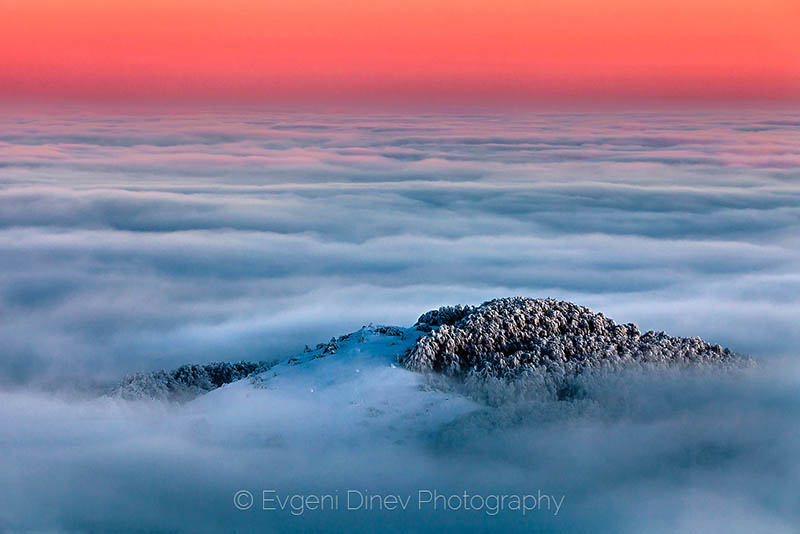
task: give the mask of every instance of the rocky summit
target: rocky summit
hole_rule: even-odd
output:
[[[618,324],[601,313],[595,313],[585,307],[566,301],[514,297],[491,300],[477,307],[445,307],[422,314],[416,327],[428,333],[419,339],[404,359],[405,366],[416,371],[432,371],[451,376],[477,375],[496,378],[512,378],[534,374],[567,377],[590,371],[612,370],[638,366],[643,367],[689,366],[696,367],[734,367],[751,360],[697,338],[672,337],[662,332],[641,332],[635,324]]]

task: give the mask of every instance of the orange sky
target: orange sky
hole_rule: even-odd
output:
[[[455,100],[535,102],[553,100],[605,101],[610,100],[800,100],[800,0],[264,0],[0,0],[0,99],[252,102]]]

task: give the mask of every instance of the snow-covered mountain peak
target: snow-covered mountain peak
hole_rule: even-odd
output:
[[[129,398],[151,397],[173,400],[186,400],[232,382],[241,382],[236,388],[290,391],[299,397],[321,394],[331,388],[341,392],[346,384],[359,384],[367,374],[380,374],[377,385],[395,375],[418,384],[431,381],[433,375],[456,378],[483,397],[487,386],[493,388],[514,382],[513,390],[526,390],[525,396],[538,395],[560,398],[573,395],[579,382],[598,374],[634,368],[728,368],[750,363],[748,359],[697,338],[672,337],[662,332],[641,332],[635,324],[617,324],[613,320],[574,303],[555,300],[513,297],[489,301],[479,306],[448,306],[424,313],[412,327],[368,326],[278,361],[253,363],[249,362],[188,365],[175,370],[132,375],[115,388],[114,395]]]

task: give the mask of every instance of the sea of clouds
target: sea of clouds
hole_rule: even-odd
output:
[[[316,515],[316,519],[234,514],[228,505],[235,489],[274,483],[306,492],[360,485],[373,491],[428,488],[521,491],[531,486],[568,495],[559,518],[532,519],[543,529],[574,532],[619,531],[791,531],[800,520],[789,499],[798,493],[798,349],[800,329],[800,115],[770,112],[701,114],[403,115],[201,113],[154,116],[93,114],[7,114],[0,121],[0,408],[3,493],[0,530],[111,531],[213,531],[238,522],[274,531],[327,525],[403,528],[408,515]],[[277,359],[371,322],[408,325],[429,308],[511,295],[550,296],[586,305],[615,319],[677,335],[698,336],[757,358],[761,368],[735,380],[681,380],[600,387],[591,401],[543,406],[516,406],[461,421],[433,436],[408,436],[375,449],[369,437],[345,428],[334,443],[266,443],[258,432],[231,437],[209,422],[160,403],[114,401],[91,396],[126,373],[217,361]],[[495,519],[439,514],[439,526],[532,526],[511,515]],[[294,424],[291,407],[281,405],[287,425]]]
[[[572,299],[621,321],[682,335],[698,335],[740,351],[763,356],[792,353],[800,342],[800,185],[800,115],[690,114],[479,116],[397,116],[214,114],[159,116],[5,116],[0,127],[0,336],[4,341],[0,383],[8,385],[39,383],[66,376],[114,379],[127,372],[211,361],[278,357],[370,322],[409,324],[428,308],[518,294]]]

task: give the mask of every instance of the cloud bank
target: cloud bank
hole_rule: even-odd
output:
[[[5,116],[0,120],[0,442],[0,479],[0,531],[213,532],[228,530],[279,532],[325,528],[369,532],[433,529],[577,532],[791,532],[799,521],[796,503],[800,443],[796,430],[800,301],[800,115],[783,113],[384,116],[199,114],[156,117],[83,115]],[[71,396],[75,388],[95,390],[127,373],[219,361],[272,361],[371,322],[410,325],[425,310],[515,294],[571,300],[625,322],[678,335],[696,336],[757,357],[761,368],[733,376],[624,377],[597,383],[587,398],[564,402],[525,402],[482,410],[429,433],[395,433],[377,445],[369,431],[350,425],[319,434],[315,425],[327,416],[286,401],[267,411],[247,403],[211,405],[199,410],[154,402]],[[500,514],[320,514],[308,516],[241,514],[230,503],[236,489],[265,487],[308,493],[356,488],[372,491],[521,492],[537,488],[567,496],[560,516]]]
[[[426,309],[514,294],[568,298],[648,328],[670,329],[673,334],[700,335],[744,353],[785,354],[797,346],[800,198],[797,117],[784,114],[707,114],[567,115],[328,116],[199,114],[161,117],[90,115],[4,118],[0,146],[0,330],[6,348],[0,366],[0,382],[10,386],[80,376],[108,380],[128,372],[220,360],[271,359],[371,321],[408,324]]]
[[[235,531],[284,532],[335,531],[441,532],[443,528],[463,532],[710,532],[715,533],[794,532],[800,518],[796,505],[800,441],[795,422],[799,403],[797,366],[768,366],[734,375],[623,375],[593,382],[586,398],[569,401],[530,401],[480,409],[433,430],[415,431],[412,424],[386,427],[377,414],[373,425],[343,424],[349,417],[335,408],[277,392],[267,410],[256,391],[234,403],[217,401],[183,406],[105,398],[73,401],[28,392],[0,393],[4,457],[15,460],[1,462],[0,526],[8,532],[204,532]],[[481,510],[444,510],[417,506],[419,490],[455,495],[547,494],[564,498],[558,514],[544,508],[526,513],[506,509],[492,516]],[[343,502],[337,510],[261,510],[261,489],[273,489],[281,496],[339,494]],[[407,511],[347,510],[344,501],[349,489],[372,495],[413,495],[416,502]],[[231,498],[240,489],[252,492],[256,500],[255,508],[237,511]],[[380,377],[373,377],[371,387],[382,388]]]

